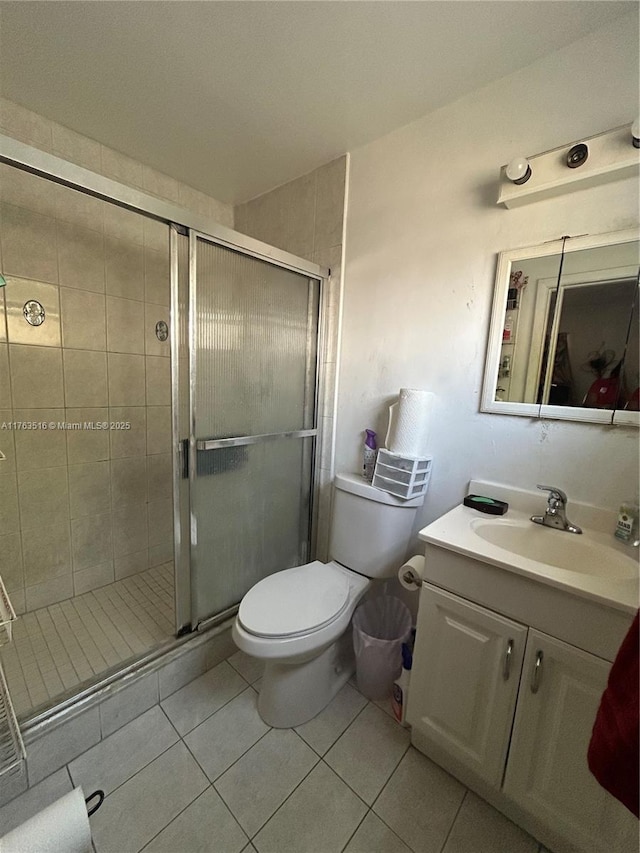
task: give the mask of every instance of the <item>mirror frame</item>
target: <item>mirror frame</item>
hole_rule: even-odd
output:
[[[507,297],[513,262],[555,255],[562,256],[564,242],[564,254],[640,240],[640,231],[637,227],[620,231],[555,240],[547,243],[499,252],[496,274],[480,408],[480,412],[544,419],[564,420],[578,422],[633,426],[640,427],[640,412],[615,409],[611,410],[580,407],[542,405],[537,403],[525,403],[495,400],[500,362]]]

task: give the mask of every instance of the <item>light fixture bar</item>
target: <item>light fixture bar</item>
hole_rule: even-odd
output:
[[[527,158],[532,173],[525,182],[518,183],[507,177],[507,169],[511,164],[501,167],[498,203],[511,208],[548,198],[626,178],[640,175],[640,150],[633,145],[632,128],[630,124]],[[581,145],[587,146],[588,154],[577,167],[567,167],[567,157],[569,152]]]

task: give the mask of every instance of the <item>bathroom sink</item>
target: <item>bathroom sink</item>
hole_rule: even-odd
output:
[[[617,549],[614,544],[602,541],[604,535],[589,530],[580,535],[552,529],[521,519],[474,519],[471,523],[471,528],[478,537],[489,543],[514,554],[571,572],[597,577],[630,580],[638,576],[638,564],[633,558]]]

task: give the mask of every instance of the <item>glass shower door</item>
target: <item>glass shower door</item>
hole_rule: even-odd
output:
[[[237,603],[257,581],[276,571],[305,563],[309,556],[313,473],[316,437],[316,390],[320,281],[214,242],[209,237],[190,233],[190,397],[191,419],[189,465],[191,516],[191,589],[193,626]]]

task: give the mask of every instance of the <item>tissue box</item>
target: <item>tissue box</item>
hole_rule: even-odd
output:
[[[384,449],[380,449],[377,457],[373,480],[373,486],[405,499],[415,498],[426,493],[428,487],[432,466],[432,456],[416,458],[393,453]]]

